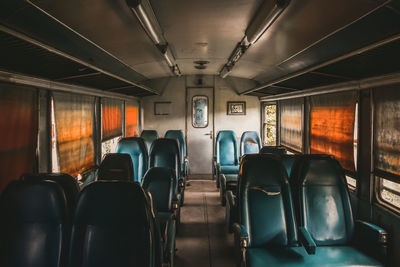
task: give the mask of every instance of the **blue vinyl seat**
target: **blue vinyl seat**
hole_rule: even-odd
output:
[[[153,215],[151,200],[139,184],[127,181],[95,181],[84,188],[79,196],[75,213],[72,232],[68,267],[107,267],[111,266],[128,267],[136,266],[151,267],[161,267],[162,261],[162,246],[157,223]]]
[[[247,131],[242,134],[240,142],[240,155],[241,157],[245,155],[246,154],[258,154],[262,146],[261,145],[261,141],[259,136],[257,132],[255,131]]]
[[[314,257],[319,258],[326,264],[335,264],[359,266],[383,266],[383,262],[386,257],[386,250],[388,235],[384,229],[370,223],[362,221],[354,221],[350,201],[347,184],[345,180],[344,173],[339,163],[332,157],[325,155],[306,155],[299,159],[293,167],[290,180],[295,201],[295,206],[299,225],[305,228],[310,234],[317,247]]]
[[[220,174],[237,174],[239,170],[239,165],[238,148],[236,136],[234,132],[230,130],[223,130],[219,131],[216,139],[215,150],[215,155],[213,159],[213,167],[214,171],[213,171],[216,176],[216,183],[218,189],[220,186]]]
[[[113,180],[134,181],[134,172],[131,157],[129,154],[115,153],[106,154],[99,167],[98,174],[98,180]]]
[[[180,130],[168,130],[165,135],[165,138],[174,138],[178,140],[180,151],[181,169],[183,177],[187,178],[189,171],[189,160],[187,154],[186,144],[184,135],[182,131]]]
[[[178,191],[181,197],[180,201],[182,206],[184,201],[184,197],[185,183],[183,178],[181,175],[181,169],[180,154],[177,140],[175,139],[163,138],[159,138],[153,142],[150,152],[149,161],[149,168],[158,167],[165,167],[174,170],[174,172],[178,186]]]
[[[69,175],[64,173],[41,173],[39,174],[25,174],[21,176],[21,180],[28,181],[32,181],[36,180],[39,181],[44,180],[51,181],[55,182],[62,188],[66,198],[67,211],[67,215],[69,223],[72,219],[77,199],[79,194],[80,188],[76,179]]]
[[[4,191],[0,199],[0,212],[1,216],[0,225],[0,266],[25,267],[35,266],[48,267],[54,267],[65,266],[67,257],[67,241],[69,237],[68,227],[66,227],[67,215],[66,199],[62,188],[55,182],[43,180],[29,180],[23,181],[19,180],[10,183]]]
[[[165,246],[164,255],[164,262],[169,263],[169,266],[174,266],[175,242],[175,238],[177,230],[177,226],[179,215],[179,200],[175,175],[173,169],[162,167],[153,167],[148,170],[143,179],[142,186],[143,188],[151,193],[156,214],[159,224]]]
[[[150,151],[152,143],[159,138],[158,134],[156,130],[143,130],[141,133],[140,138],[141,136],[144,140],[147,147],[147,150]]]
[[[237,259],[245,266],[251,267],[258,266],[300,266],[304,260],[304,248],[298,246],[298,240],[291,192],[286,172],[279,158],[273,155],[259,154],[245,155],[242,161],[239,175],[238,202],[238,215],[237,222],[232,226],[235,234],[235,243]]]
[[[142,137],[130,137],[128,138],[124,138],[119,141],[117,148],[116,153],[125,153],[129,154],[132,160],[134,175],[134,181],[141,183],[142,179],[144,175],[148,169],[148,151],[145,143]]]

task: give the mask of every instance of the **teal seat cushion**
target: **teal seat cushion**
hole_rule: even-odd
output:
[[[226,174],[238,174],[240,165],[221,165],[221,173]]]
[[[371,257],[350,246],[330,246],[328,247],[318,247],[315,255],[308,255],[303,247],[287,247],[263,248],[249,248],[246,255],[247,259],[247,267],[270,266],[385,266]]]

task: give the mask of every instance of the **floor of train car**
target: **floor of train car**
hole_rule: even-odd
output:
[[[235,266],[233,250],[233,235],[227,233],[225,225],[225,208],[221,206],[220,202],[219,193],[215,185],[215,181],[209,180],[190,180],[191,185],[186,187],[185,196],[185,204],[182,208],[181,213],[181,223],[176,241],[177,250],[175,260],[175,267],[194,267],[215,266],[222,267]]]

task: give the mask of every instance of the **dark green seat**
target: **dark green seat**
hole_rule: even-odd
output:
[[[331,264],[330,260],[337,262],[340,258],[340,265],[346,265],[349,261],[358,266],[383,266],[382,262],[386,256],[386,243],[388,237],[386,231],[379,227],[369,223],[361,221],[354,221],[351,206],[347,185],[345,179],[344,173],[340,165],[334,158],[324,155],[305,155],[297,161],[292,170],[290,181],[295,201],[296,212],[299,225],[305,228],[310,234],[317,247],[315,257],[324,258],[325,264]],[[337,256],[328,258],[327,254]]]
[[[160,138],[153,142],[150,152],[149,161],[149,168],[158,167],[164,167],[169,168],[174,170],[174,172],[178,186],[178,191],[181,197],[181,205],[183,204],[184,198],[185,183],[183,177],[181,176],[181,172],[180,155],[179,150],[178,143],[176,139]]]
[[[162,263],[162,244],[158,225],[153,215],[152,204],[149,195],[143,190],[139,184],[127,181],[95,181],[84,188],[80,194],[75,212],[72,234],[68,266],[73,267],[107,267],[111,266],[128,267],[136,266],[151,267],[160,267]]]
[[[181,169],[183,177],[187,178],[189,171],[189,160],[187,156],[187,152],[185,138],[183,132],[180,130],[168,130],[165,135],[165,138],[168,138],[177,139],[180,150]]]
[[[246,154],[258,154],[261,148],[261,143],[260,138],[257,132],[255,131],[247,131],[242,134],[240,142],[240,156],[244,156]]]
[[[261,148],[259,153],[262,154],[270,154],[281,155],[286,154],[286,149],[284,147],[280,146],[265,146]]]
[[[226,174],[238,174],[239,169],[238,146],[236,136],[234,132],[230,130],[223,130],[219,131],[216,139],[215,150],[215,155],[213,159],[213,163],[214,173],[216,176],[216,183],[218,189],[220,186],[220,177],[219,177],[221,173]]]
[[[152,143],[156,140],[158,139],[158,134],[156,130],[143,130],[141,133],[140,138],[141,136],[144,140],[147,147],[147,150],[150,151]]]
[[[242,157],[241,170],[239,174],[238,189],[238,211],[237,222],[232,226],[235,233],[235,242],[238,258],[241,262],[247,266],[277,266],[276,262],[283,266],[297,266],[302,260],[303,256],[291,252],[292,247],[298,249],[302,253],[303,248],[298,248],[297,234],[291,192],[286,172],[279,158],[273,155],[263,154],[253,154]]]
[[[148,169],[148,151],[146,145],[142,137],[130,137],[128,138],[124,138],[119,141],[117,148],[116,153],[125,153],[129,154],[132,160],[133,165],[134,177],[134,181],[141,183],[142,179],[144,175]]]
[[[110,153],[105,155],[99,167],[97,180],[113,180],[130,181],[134,182],[134,172],[131,158],[129,154],[115,153]]]
[[[165,250],[164,251],[164,260],[170,266],[174,266],[175,242],[175,238],[177,230],[177,225],[179,218],[179,195],[177,191],[177,185],[175,175],[173,170],[169,168],[159,167],[153,167],[148,170],[143,179],[142,187],[151,193],[156,213],[156,217],[159,223],[164,243]]]

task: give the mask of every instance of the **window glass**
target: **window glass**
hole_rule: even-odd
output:
[[[356,92],[346,92],[344,93],[313,96],[310,99],[310,113],[311,118],[310,125],[310,148],[312,154],[326,154],[333,155],[339,162],[344,169],[351,172],[355,172],[354,153],[354,128],[355,118],[356,96]]]
[[[106,140],[114,138],[118,136],[122,136],[122,101],[113,99],[107,99],[103,98],[102,101],[102,141],[106,141]]]
[[[105,155],[106,154],[111,153],[115,153],[117,148],[118,143],[122,136],[118,136],[118,137],[113,138],[106,141],[102,142],[102,150],[101,148],[102,153],[101,158],[103,159]]]
[[[374,170],[378,183],[378,195],[379,199],[396,208],[400,208],[400,122],[400,94],[398,86],[391,86],[393,87],[381,88],[374,90]]]
[[[303,151],[302,150],[302,146],[303,138],[302,132],[303,110],[303,98],[297,99],[281,101],[279,102],[280,108],[280,144],[299,152]]]
[[[208,126],[208,97],[206,96],[194,96],[192,99],[192,126],[195,128],[204,128]]]
[[[34,171],[36,149],[37,145],[38,121],[38,117],[37,90],[6,84],[0,84],[0,139],[0,194],[9,181],[16,180],[24,173],[30,173]]]
[[[263,126],[264,134],[264,145],[268,146],[272,146],[276,145],[276,104],[268,104],[264,106],[264,128]]]
[[[58,164],[59,171],[76,176],[94,165],[94,149],[93,134],[94,122],[95,98],[88,96],[54,92],[53,94],[54,104],[52,106],[54,114],[54,129],[55,141],[57,148],[57,156],[53,163],[52,169],[54,170]]]
[[[137,136],[138,134],[138,104],[131,103],[127,102],[125,106],[125,135],[126,137],[130,137]]]

